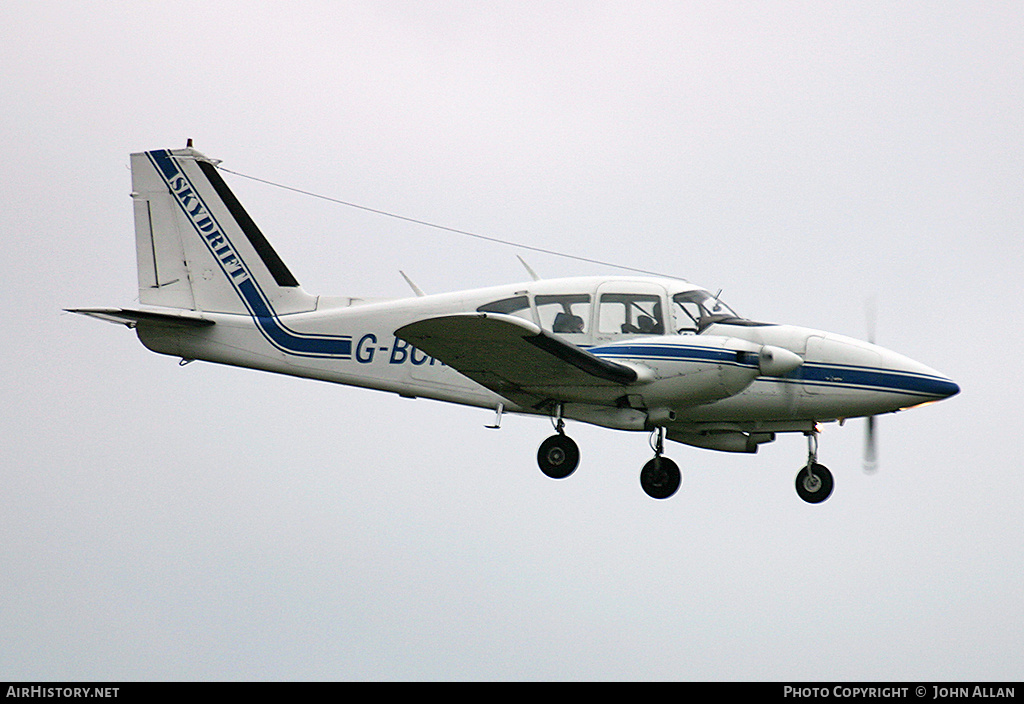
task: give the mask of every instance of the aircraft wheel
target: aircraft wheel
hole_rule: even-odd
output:
[[[644,465],[640,477],[642,487],[649,496],[656,499],[665,499],[671,497],[678,489],[682,481],[682,475],[676,463],[668,458],[658,455]]]
[[[829,497],[833,489],[833,478],[831,472],[824,466],[815,462],[810,464],[810,474],[807,467],[801,469],[796,478],[796,490],[801,499],[809,503],[821,503]]]
[[[554,479],[563,479],[572,474],[578,466],[580,455],[577,444],[569,437],[560,433],[547,438],[540,446],[538,453],[538,464],[542,472],[547,476]]]

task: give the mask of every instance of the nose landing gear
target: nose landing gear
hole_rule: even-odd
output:
[[[655,457],[646,463],[641,471],[640,480],[643,490],[651,497],[657,499],[665,499],[671,497],[678,489],[682,481],[682,475],[676,463],[670,459],[662,455],[665,429],[659,426],[652,434],[652,438],[657,438],[653,447],[655,451]]]
[[[833,489],[833,478],[831,472],[824,466],[817,462],[817,430],[807,433],[808,443],[808,460],[806,466],[800,470],[796,478],[796,490],[801,499],[809,503],[819,504],[829,498]]]

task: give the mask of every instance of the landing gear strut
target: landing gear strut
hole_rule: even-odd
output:
[[[682,481],[682,475],[676,463],[670,459],[662,456],[665,431],[663,427],[659,427],[652,433],[652,437],[655,441],[652,445],[655,452],[655,457],[646,463],[641,471],[640,480],[643,490],[651,497],[657,499],[665,499],[671,497],[678,489]]]
[[[807,465],[801,469],[796,478],[796,490],[801,499],[809,503],[820,503],[826,500],[831,495],[833,488],[833,478],[831,472],[824,466],[817,462],[817,430],[807,433],[808,443],[808,458]]]
[[[547,476],[554,479],[563,479],[572,474],[578,466],[580,455],[577,444],[564,433],[564,422],[562,418],[562,403],[555,404],[552,420],[555,426],[556,434],[547,438],[540,446],[537,458],[540,469]]]

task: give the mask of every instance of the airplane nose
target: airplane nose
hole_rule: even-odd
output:
[[[960,386],[947,376],[924,364],[901,354],[872,344],[865,349],[875,354],[880,374],[878,378],[878,389],[887,391],[903,398],[899,408],[907,408],[952,397],[960,392]]]
[[[935,380],[936,393],[943,398],[948,398],[957,394],[960,392],[960,386],[950,379],[943,377],[943,378]]]
[[[960,387],[953,380],[925,365],[890,352],[891,357],[899,359],[903,364],[894,364],[893,367],[901,372],[899,383],[903,390],[919,397],[925,402],[942,400],[954,396],[960,392]]]

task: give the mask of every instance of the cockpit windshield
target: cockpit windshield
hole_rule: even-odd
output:
[[[692,290],[676,294],[672,298],[673,304],[674,328],[678,334],[697,334],[713,323],[720,322],[734,322],[744,320],[724,303],[715,296],[704,290]]]

